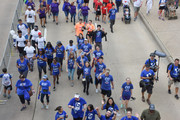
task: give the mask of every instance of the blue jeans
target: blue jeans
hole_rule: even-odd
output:
[[[88,21],[88,14],[87,16],[83,16],[83,20],[86,24]]]
[[[71,75],[71,80],[74,80],[74,73],[75,69],[74,68],[72,69],[68,69],[68,76],[70,77]]]
[[[121,1],[116,1],[117,10],[119,13],[119,8],[121,4]]]
[[[66,17],[68,17],[69,13],[69,11],[64,11]]]
[[[74,19],[74,23],[75,25],[76,13],[72,13],[71,16],[71,22],[73,18]]]

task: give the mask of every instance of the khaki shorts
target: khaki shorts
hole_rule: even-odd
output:
[[[169,77],[168,79],[168,84],[169,86],[173,84],[174,83],[174,86],[180,88],[180,82],[175,82],[172,80],[171,81]]]

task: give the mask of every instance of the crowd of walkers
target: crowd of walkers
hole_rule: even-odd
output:
[[[155,54],[151,53],[149,58],[142,67],[140,86],[142,89],[142,101],[145,102],[145,90],[149,94],[146,100],[149,105],[149,109],[143,111],[140,117],[137,113],[134,117],[132,114],[132,108],[129,107],[128,103],[130,99],[135,100],[135,97],[132,96],[134,87],[129,77],[127,77],[125,82],[122,84],[120,98],[122,101],[120,108],[115,103],[112,97],[112,91],[114,89],[114,81],[113,77],[110,73],[110,69],[106,67],[104,60],[103,45],[102,47],[103,38],[107,41],[106,37],[107,33],[100,25],[95,26],[92,20],[88,20],[89,11],[94,12],[95,10],[95,21],[100,21],[101,16],[102,14],[102,22],[106,24],[106,16],[110,24],[111,31],[113,34],[113,26],[115,23],[116,13],[120,11],[119,8],[122,3],[124,11],[130,4],[130,0],[116,0],[114,4],[112,0],[93,0],[93,6],[94,10],[92,11],[89,6],[89,0],[79,0],[69,3],[69,0],[64,0],[62,9],[64,12],[67,24],[69,21],[69,12],[71,16],[71,21],[74,25],[76,40],[69,40],[69,43],[66,47],[61,41],[57,41],[55,46],[49,41],[44,38],[38,26],[34,24],[37,22],[36,14],[39,14],[40,24],[42,28],[46,28],[47,19],[53,16],[53,21],[58,25],[59,6],[62,1],[52,0],[39,0],[39,4],[37,8],[32,0],[28,0],[26,3],[25,22],[21,19],[18,20],[19,23],[17,27],[17,36],[14,41],[14,45],[18,50],[19,54],[19,58],[16,63],[19,74],[19,79],[16,83],[15,90],[22,104],[21,112],[26,109],[25,100],[30,105],[31,96],[35,93],[32,82],[28,78],[28,73],[34,71],[34,60],[37,60],[37,67],[39,74],[39,88],[37,92],[42,105],[42,109],[49,109],[49,100],[51,93],[51,81],[47,75],[48,72],[53,76],[53,91],[59,88],[57,86],[60,82],[60,78],[64,71],[69,72],[68,73],[67,79],[70,79],[70,87],[75,87],[74,82],[74,75],[77,70],[77,79],[82,80],[83,92],[89,95],[89,86],[94,83],[96,88],[96,93],[101,92],[102,98],[102,104],[100,108],[96,107],[96,108],[91,104],[87,105],[86,100],[77,93],[75,95],[68,104],[68,107],[72,110],[71,113],[74,120],[95,120],[95,114],[101,120],[115,120],[119,111],[123,109],[127,115],[120,120],[161,120],[159,112],[155,110],[155,105],[151,103],[150,99],[154,83],[156,71],[159,69],[158,62],[155,58]],[[171,94],[171,84],[175,83],[175,98],[179,99],[178,93],[179,85],[179,59],[176,59],[174,64],[169,65],[167,71],[169,79],[168,89],[168,93]],[[4,86],[4,92],[3,96],[9,99],[11,98],[10,93],[13,87],[12,82],[12,77],[8,72],[6,68],[4,68],[0,76],[2,79],[2,83]],[[62,106],[58,106],[55,110],[56,111],[55,120],[60,120],[68,118],[68,114],[64,111]],[[142,0],[136,0],[134,3],[134,21],[136,21],[139,9],[142,4]],[[105,116],[100,113],[100,110],[106,110]],[[150,0],[146,1],[147,5],[151,5]],[[95,76],[92,76],[92,71],[94,67]],[[149,14],[151,7],[148,6],[147,14],[148,12]],[[77,10],[78,22],[76,22],[76,12]],[[162,4],[163,0],[161,0],[160,8],[162,9]],[[46,97],[46,104],[44,101],[44,97]],[[66,69],[62,70],[64,65]],[[86,35],[83,34],[87,31]],[[47,71],[47,65],[49,70]],[[100,85],[100,91],[98,88]],[[8,96],[6,93],[7,90]]]

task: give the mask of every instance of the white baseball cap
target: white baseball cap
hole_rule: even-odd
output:
[[[77,92],[74,96],[74,98],[79,98],[80,96]]]

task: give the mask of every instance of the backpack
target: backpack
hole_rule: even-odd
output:
[[[170,66],[171,64],[172,66],[172,67],[170,71],[172,71],[174,68],[174,64],[173,63],[169,63],[167,67],[167,71],[166,71],[168,74],[168,69]],[[180,64],[178,64],[178,69],[180,69]]]

